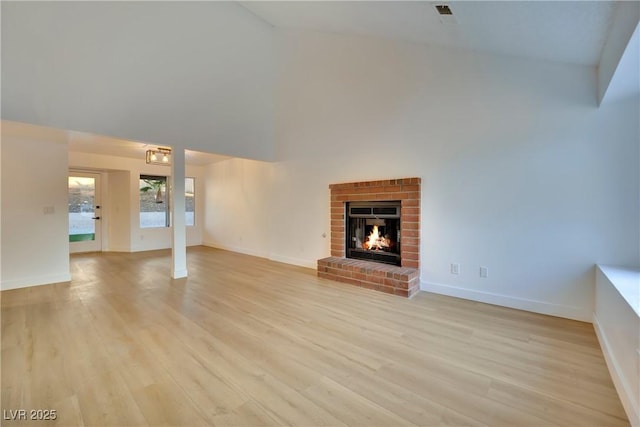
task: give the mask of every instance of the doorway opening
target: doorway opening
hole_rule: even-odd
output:
[[[68,193],[69,239],[70,253],[100,251],[102,250],[101,204],[100,191],[100,174],[93,173],[77,172],[71,171],[68,177]]]

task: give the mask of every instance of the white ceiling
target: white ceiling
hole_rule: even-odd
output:
[[[281,28],[304,29],[381,37],[446,47],[593,66],[598,64],[617,2],[606,1],[459,1],[443,2],[421,1],[242,1],[241,4],[272,25]],[[433,5],[447,3],[455,16],[457,24],[442,24]]]
[[[451,48],[593,66],[597,66],[618,2],[602,1],[460,1],[444,2],[422,1],[241,1],[240,4],[276,28],[313,30],[387,38]],[[132,158],[143,158],[146,150],[158,146],[78,132],[70,132],[70,150]],[[228,159],[230,157],[187,150],[186,154],[187,164],[204,165]],[[448,4],[453,12],[456,24],[444,24],[435,10],[434,4]]]
[[[146,150],[158,148],[157,145],[148,144],[102,136],[81,132],[69,131],[69,150],[71,151],[97,154],[140,159],[144,159]],[[231,157],[220,155],[189,150],[185,150],[186,163],[193,165],[202,166],[230,159]]]

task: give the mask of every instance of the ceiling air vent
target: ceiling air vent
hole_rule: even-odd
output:
[[[435,5],[435,7],[437,11],[440,15],[453,15],[451,10],[449,6],[444,4],[437,4],[439,5]]]
[[[440,3],[433,3],[434,7],[438,15],[440,22],[444,24],[457,24],[457,21],[453,14],[453,13],[449,5]]]

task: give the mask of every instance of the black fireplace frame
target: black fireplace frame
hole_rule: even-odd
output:
[[[366,260],[381,263],[399,266],[401,265],[401,201],[358,201],[356,202],[347,202],[345,208],[345,256],[348,258]],[[393,243],[393,248],[388,250],[371,250],[357,247],[358,236],[354,236],[352,226],[354,221],[360,221],[379,222],[391,228],[394,234],[391,239]]]

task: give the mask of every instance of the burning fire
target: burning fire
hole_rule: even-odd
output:
[[[389,239],[384,237],[380,235],[377,225],[374,225],[371,233],[363,244],[363,249],[373,250],[377,249],[381,250],[385,248],[389,248],[391,243]]]

